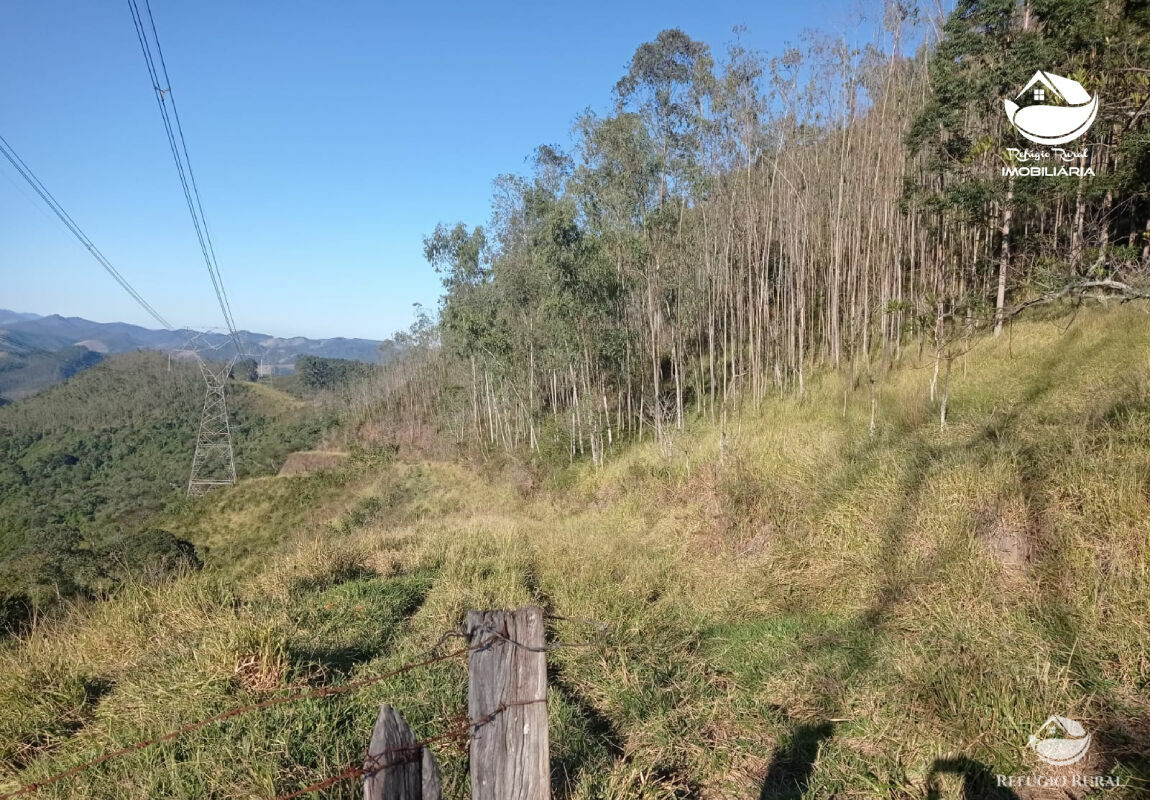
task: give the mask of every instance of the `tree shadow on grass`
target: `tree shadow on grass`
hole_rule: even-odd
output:
[[[426,569],[388,578],[377,577],[357,578],[312,596],[295,608],[293,618],[296,628],[288,643],[288,658],[295,672],[310,674],[316,671],[329,677],[348,675],[359,665],[387,653],[407,622],[422,606],[431,588],[434,572]]]
[[[571,705],[576,716],[578,735],[569,737],[556,752],[552,753],[551,774],[552,796],[560,799],[569,797],[573,787],[578,786],[583,777],[623,757],[625,750],[623,738],[615,723],[587,701],[583,694],[565,681],[556,668],[548,666],[549,693],[560,695],[562,701]]]
[[[111,679],[99,676],[90,676],[80,679],[79,686],[83,694],[83,703],[65,718],[61,719],[54,730],[37,732],[30,736],[20,737],[14,753],[9,756],[9,764],[14,771],[26,769],[42,754],[49,751],[54,745],[53,739],[65,739],[77,735],[91,722],[96,712],[96,708],[103,698],[116,687]]]
[[[1112,710],[1108,718],[1094,724],[1096,746],[1103,755],[1094,771],[1100,774],[1115,774],[1123,778],[1126,784],[1141,788],[1144,792],[1150,785],[1150,714],[1136,712],[1127,707]]]
[[[1025,412],[1032,409],[1057,386],[1054,374],[1070,343],[1068,339],[1044,362],[1018,402],[992,416],[992,420],[961,441],[936,441],[927,434],[908,427],[904,433],[910,444],[903,459],[897,502],[883,523],[877,561],[888,568],[871,605],[860,613],[849,627],[858,635],[832,637],[816,644],[810,656],[850,643],[853,657],[827,677],[842,682],[856,678],[873,666],[875,649],[884,632],[894,609],[900,605],[912,590],[942,579],[950,567],[951,560],[962,556],[961,541],[939,549],[918,564],[907,563],[906,549],[914,530],[915,515],[936,471],[960,454],[990,462],[1000,447],[1014,443],[1015,432]],[[760,800],[799,800],[807,790],[821,743],[834,733],[830,723],[800,726],[792,733],[791,740],[773,758],[760,793]],[[936,775],[955,774],[962,776],[964,800],[1017,800],[1017,794],[998,785],[995,777],[986,766],[967,757],[937,760],[932,767],[930,787],[937,784]],[[883,446],[868,442],[846,453],[846,462],[854,465],[836,478],[820,498],[819,507],[829,509],[847,497],[882,463]],[[827,713],[837,712],[833,701],[822,710]],[[941,799],[936,788],[929,798]]]
[[[820,723],[799,725],[791,732],[789,742],[774,753],[763,782],[760,793],[760,800],[800,800],[806,791],[821,744],[833,735],[834,727],[829,721]]]

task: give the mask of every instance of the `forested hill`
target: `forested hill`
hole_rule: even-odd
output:
[[[81,346],[66,347],[56,351],[29,350],[16,347],[6,351],[0,344],[0,405],[33,395],[40,391],[100,362],[103,355]]]
[[[813,371],[830,366],[857,382],[880,378],[908,351],[934,353],[941,373],[972,336],[998,332],[1023,309],[1058,298],[1150,297],[1150,18],[1146,3],[961,0],[947,20],[927,21],[909,4],[887,3],[882,28],[862,47],[836,35],[814,34],[797,47],[762,55],[735,44],[724,52],[673,28],[640,45],[614,88],[611,113],[580,116],[573,148],[539,147],[531,174],[499,176],[489,226],[441,225],[425,240],[427,258],[442,277],[446,296],[437,325],[413,330],[418,347],[380,385],[385,413],[398,427],[446,430],[470,447],[588,455],[597,461],[619,439],[679,431],[695,411],[716,419],[746,400],[757,406],[774,393],[803,396]],[[1079,176],[1009,174],[1031,144],[1012,128],[1003,108],[1040,68],[1072,77],[1103,100],[1090,133],[1072,145]],[[913,55],[906,42],[926,41]]]
[[[30,396],[99,362],[103,355],[148,350],[176,352],[186,349],[193,338],[202,346],[218,347],[228,342],[226,334],[186,330],[154,330],[124,323],[100,323],[76,317],[41,316],[0,309],[0,404]],[[383,363],[399,354],[394,342],[339,337],[323,339],[300,337],[283,338],[240,330],[237,336],[245,352],[277,372],[290,371],[301,358],[347,360],[371,364]]]
[[[6,590],[48,595],[93,587],[105,576],[85,556],[143,531],[152,516],[183,496],[204,394],[203,380],[196,366],[169,362],[163,354],[142,352],[110,357],[95,367],[36,396],[0,408],[0,583]],[[274,473],[288,452],[310,446],[318,436],[321,424],[313,409],[269,388],[234,380],[229,386],[229,403],[239,476]]]

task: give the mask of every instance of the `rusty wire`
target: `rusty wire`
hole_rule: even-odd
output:
[[[602,644],[610,631],[605,623],[593,620],[581,618],[572,618],[550,613],[544,613],[544,619],[567,622],[595,627],[598,631],[598,635],[592,640],[581,642],[573,642],[553,641],[540,647],[529,645],[513,640],[499,632],[489,625],[476,626],[475,631],[487,634],[497,639],[529,652],[540,653],[545,653],[567,648],[593,647]]]
[[[225,720],[251,712],[307,699],[318,699],[354,691],[376,684],[412,670],[461,656],[489,645],[494,640],[487,640],[447,653],[432,656],[421,661],[410,663],[380,675],[335,686],[294,688],[295,694],[270,698],[262,701],[230,709],[221,713],[186,724],[157,737],[139,741],[119,749],[107,752],[96,758],[47,777],[27,784],[15,790],[0,794],[0,800],[5,800],[34,793],[40,789],[93,768],[108,761],[133,753]],[[447,637],[445,636],[433,649],[438,649]]]
[[[485,626],[479,632],[492,635],[482,641],[447,653],[438,652],[449,639],[468,636],[459,629],[448,630],[431,648],[423,652],[430,654],[425,659],[407,664],[380,675],[335,686],[316,687],[306,684],[295,684],[270,691],[293,691],[289,695],[275,697],[235,708],[186,724],[159,736],[135,742],[130,745],[105,753],[98,757],[0,795],[0,800],[24,796],[110,761],[241,715],[306,699],[320,699],[359,690],[416,669],[465,655],[500,641],[535,652],[547,652],[565,647],[584,647],[599,644],[607,632],[607,625],[590,620],[572,619],[548,614],[549,619],[594,625],[601,633],[594,641],[579,643],[557,642],[538,648],[517,642]],[[430,743],[457,738],[494,720],[496,716],[511,707],[547,701],[537,699],[502,704],[493,711],[478,720],[466,720],[444,733],[392,751],[420,749]],[[385,752],[374,755],[367,754],[364,765],[350,767],[317,783],[275,799],[288,800],[329,787],[343,781],[379,771],[405,762],[369,767],[365,764],[389,753]]]
[[[495,720],[499,714],[514,707],[547,702],[545,698],[501,703],[498,707],[491,712],[476,720],[463,718],[452,728],[441,734],[418,741],[413,744],[386,749],[375,754],[366,753],[363,765],[352,765],[339,772],[291,793],[276,796],[275,800],[293,800],[311,793],[332,787],[344,781],[373,775],[393,767],[405,765],[421,757],[422,750],[430,744],[446,740],[460,741],[475,730]],[[405,754],[392,761],[384,763],[380,761],[385,757],[396,753]]]
[[[286,794],[276,796],[275,800],[292,800],[314,792],[329,788],[344,781],[369,776],[393,767],[400,766],[413,762],[429,744],[446,740],[458,740],[466,737],[471,726],[470,720],[463,719],[452,728],[441,734],[421,740],[410,745],[386,749],[375,754],[366,753],[363,765],[352,765],[337,773],[305,787]],[[384,762],[383,757],[401,753],[395,760]]]

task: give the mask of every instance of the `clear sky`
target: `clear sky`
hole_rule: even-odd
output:
[[[573,119],[586,106],[604,112],[636,46],[673,26],[723,52],[741,23],[743,43],[772,55],[809,28],[841,32],[858,21],[857,2],[730,2],[726,0],[441,3],[216,0],[151,2],[223,277],[238,327],[284,336],[384,338],[413,319],[412,303],[437,304],[439,280],[422,258],[422,239],[439,221],[483,224],[488,218],[492,181],[499,173],[527,171],[526,157],[542,142],[570,147]],[[0,25],[0,132],[102,251],[156,308],[175,324],[202,327],[223,325],[181,194],[127,5],[123,0],[9,0]],[[155,326],[42,205],[6,161],[0,160],[0,308]]]

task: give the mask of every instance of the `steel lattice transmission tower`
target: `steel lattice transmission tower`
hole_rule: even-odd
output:
[[[223,365],[210,365],[202,359],[198,359],[206,384],[206,392],[187,491],[187,496],[198,496],[218,486],[236,484],[236,474],[225,392],[225,386],[236,358]]]

